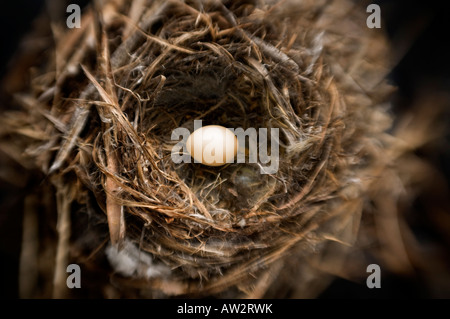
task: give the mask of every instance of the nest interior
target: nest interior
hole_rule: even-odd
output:
[[[81,28],[68,31],[61,26],[53,28],[53,49],[44,51],[43,63],[35,66],[29,86],[15,97],[18,110],[9,113],[3,139],[14,139],[15,149],[10,152],[24,167],[40,170],[56,194],[51,196],[54,226],[50,232],[55,240],[50,253],[56,261],[50,267],[57,292],[65,287],[65,265],[70,260],[87,263],[107,255],[115,273],[110,279],[119,290],[134,289],[147,296],[176,295],[203,296],[207,295],[260,297],[277,295],[281,285],[291,285],[294,277],[298,296],[312,296],[322,287],[314,279],[320,271],[338,272],[346,245],[352,244],[357,234],[362,211],[370,205],[370,196],[381,175],[396,153],[386,151],[392,141],[386,132],[392,120],[383,103],[392,89],[383,79],[388,69],[386,44],[382,32],[365,28],[365,9],[348,1],[115,1],[93,4],[84,11]],[[278,169],[274,174],[261,174],[261,163],[234,163],[219,167],[210,167],[194,163],[175,164],[171,158],[173,130],[180,127],[193,129],[194,120],[235,128],[279,128],[280,135]],[[132,266],[123,268],[124,261],[129,259]]]

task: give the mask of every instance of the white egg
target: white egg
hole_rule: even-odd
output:
[[[230,130],[222,126],[216,125],[208,125],[200,128],[194,131],[188,138],[186,142],[186,147],[192,158],[205,165],[212,166],[219,166],[233,162],[238,150],[238,141],[236,135]]]

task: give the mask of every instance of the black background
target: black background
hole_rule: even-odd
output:
[[[432,84],[436,92],[443,91],[450,92],[450,9],[446,1],[431,0],[423,1],[385,1],[373,1],[381,6],[383,19],[382,28],[386,29],[392,41],[393,46],[399,45],[406,41],[412,42],[410,48],[392,71],[390,78],[393,83],[399,87],[394,99],[394,111],[400,113],[406,110],[418,96],[421,86]],[[9,68],[7,63],[13,55],[23,34],[30,29],[32,20],[42,10],[45,0],[15,0],[3,2],[0,11],[0,30],[2,37],[0,64],[0,76]],[[2,297],[13,298],[18,298],[17,284],[18,263],[21,234],[21,217],[19,212],[10,212],[1,211],[0,216],[0,293]],[[383,289],[371,289],[339,278],[319,297],[324,298],[381,298],[430,297],[420,281],[409,278],[403,278],[393,275],[387,274],[383,279]],[[434,164],[450,181],[450,148],[441,148],[433,157]],[[432,230],[423,229],[424,234],[433,238]],[[1,193],[0,198],[2,202],[9,199],[6,193]],[[69,2],[84,5],[87,0]],[[20,207],[20,203],[13,203],[11,207]],[[450,136],[446,136],[447,140],[450,145]]]

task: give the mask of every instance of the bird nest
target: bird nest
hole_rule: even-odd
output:
[[[385,41],[382,32],[366,28],[366,10],[348,1],[128,1],[115,0],[85,9],[80,29],[54,28],[54,45],[35,68],[29,85],[17,98],[19,109],[6,118],[9,135],[25,154],[20,160],[24,166],[39,169],[55,190],[56,227],[53,233],[55,264],[51,267],[56,291],[65,289],[65,266],[70,261],[80,263],[89,269],[104,267],[100,259],[108,260],[113,272],[109,280],[125,297],[130,290],[145,296],[187,295],[192,296],[279,296],[280,284],[302,287],[301,296],[312,296],[320,290],[314,279],[323,265],[338,269],[347,245],[353,244],[362,212],[370,202],[370,190],[389,161],[390,137],[385,133],[392,121],[383,104],[391,89],[383,80],[387,70]],[[172,132],[179,127],[193,130],[195,120],[231,128],[279,129],[279,155],[270,159],[277,169],[267,174],[265,163],[248,161],[212,167],[196,163],[175,163],[172,159],[173,146],[180,141],[172,139]]]

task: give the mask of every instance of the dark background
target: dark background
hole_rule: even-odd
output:
[[[450,92],[450,6],[443,1],[434,0],[420,1],[386,1],[371,1],[380,5],[382,9],[382,28],[388,32],[394,47],[409,48],[398,61],[390,76],[390,80],[397,86],[398,90],[394,97],[394,111],[400,114],[408,109],[419,96],[423,87],[431,87],[430,94],[441,92]],[[403,277],[383,272],[382,289],[368,289],[364,286],[342,279],[338,279],[319,297],[324,298],[374,298],[435,297],[419,278]],[[33,18],[42,10],[45,0],[15,0],[2,3],[0,14],[0,29],[2,33],[2,40],[0,62],[0,79],[8,67],[8,62],[14,54],[23,35],[31,28]],[[0,296],[10,298],[18,298],[17,283],[19,252],[21,237],[21,218],[20,211],[0,211]],[[450,181],[450,147],[441,147],[430,159],[446,178]],[[442,239],[428,226],[426,216],[418,222],[415,231],[420,234],[420,238],[437,242]],[[0,206],[20,208],[23,203],[17,202],[7,194],[13,192],[21,193],[25,190],[14,189],[9,185],[1,185],[0,203],[11,201],[10,204]],[[88,0],[72,1],[68,3],[86,4]],[[446,135],[446,140],[450,146],[450,136]],[[446,211],[450,213],[450,207]]]

